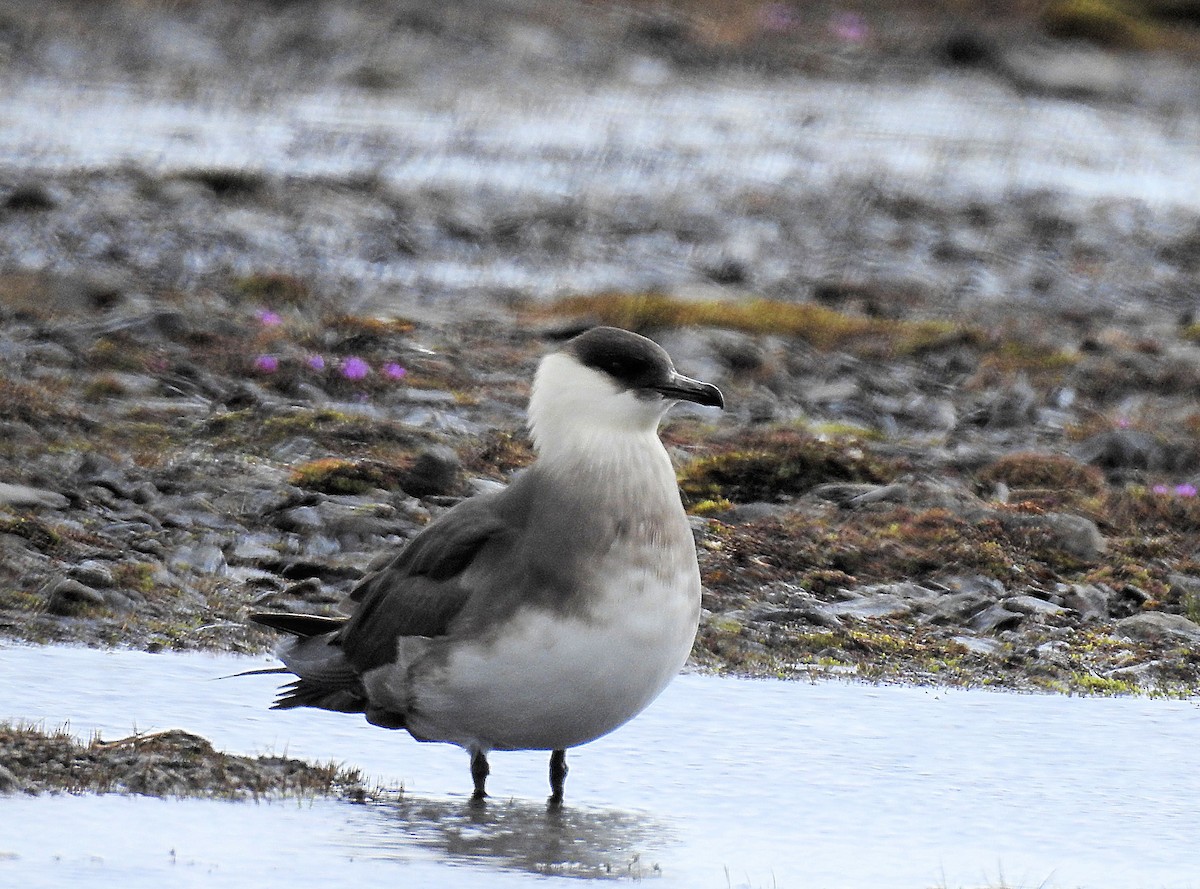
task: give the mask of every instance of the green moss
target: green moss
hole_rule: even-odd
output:
[[[991,367],[1013,375],[1022,372],[1061,371],[1075,367],[1080,361],[1080,354],[1049,346],[1043,343],[1019,338],[1007,337],[998,341],[990,351],[986,363]]]
[[[808,425],[806,428],[815,436],[822,439],[853,440],[865,442],[874,442],[886,440],[886,436],[879,430],[843,421],[827,421]]]
[[[395,490],[400,487],[400,479],[407,467],[386,464],[378,461],[335,458],[324,458],[305,463],[292,471],[288,482],[298,487],[329,494],[361,494],[373,489]]]
[[[1140,689],[1137,683],[1130,681],[1098,676],[1088,673],[1074,673],[1070,678],[1070,685],[1073,689],[1086,694],[1109,695],[1126,695],[1138,693]]]
[[[720,633],[733,634],[737,634],[741,632],[743,628],[742,622],[732,617],[722,615],[718,615],[713,617],[709,620],[707,625],[710,630]]]
[[[307,282],[291,274],[274,272],[254,274],[239,278],[233,282],[233,292],[240,300],[273,306],[304,306],[311,302],[312,292]]]
[[[44,604],[44,596],[30,590],[6,586],[0,588],[0,609],[21,612],[30,612],[42,610]]]
[[[473,446],[465,451],[464,464],[469,471],[503,478],[533,462],[535,455],[527,435],[496,428],[488,432],[475,441]]]
[[[706,516],[724,512],[732,508],[733,504],[728,500],[723,498],[707,499],[694,503],[688,505],[688,511],[693,514],[699,516]]]
[[[1194,622],[1200,623],[1200,592],[1196,592],[1188,591],[1183,594],[1181,600],[1181,606],[1186,617]]]
[[[154,574],[155,568],[153,564],[145,562],[123,562],[116,564],[113,571],[114,579],[119,587],[137,591],[144,594],[149,594],[155,589]]]
[[[126,392],[120,382],[110,375],[101,375],[93,379],[84,387],[83,394],[86,399],[90,401],[123,396]]]
[[[1083,39],[1108,47],[1132,49],[1149,49],[1161,44],[1162,36],[1153,25],[1139,17],[1135,7],[1117,0],[1054,0],[1041,13],[1042,26],[1050,36],[1065,39]]]
[[[790,427],[779,427],[771,430],[751,432],[720,446],[712,453],[696,458],[682,467],[678,480],[685,503],[696,512],[705,503],[710,510],[718,504],[775,501],[804,493],[819,484],[834,481],[880,482],[889,480],[897,474],[899,467],[869,456],[856,440],[827,441]]]
[[[59,533],[44,522],[33,516],[19,516],[8,514],[0,514],[0,533],[12,534],[22,538],[39,551],[45,553],[51,553],[60,549],[64,542],[63,538]]]
[[[911,355],[953,339],[983,340],[980,331],[959,324],[941,321],[900,321],[849,315],[819,305],[758,298],[744,301],[683,301],[658,293],[606,294],[565,299],[549,308],[547,314],[585,316],[603,323],[644,332],[683,326],[715,327],[759,334],[779,334],[796,337],[824,349],[849,346],[868,350],[884,345],[894,354]]]
[[[99,337],[88,350],[85,357],[89,366],[96,369],[105,369],[115,371],[136,372],[146,370],[146,347],[121,332]]]

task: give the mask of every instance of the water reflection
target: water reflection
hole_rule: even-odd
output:
[[[255,805],[110,797],[0,797],[0,885],[36,889],[102,884],[136,889],[288,884],[289,889],[328,889],[332,884],[437,886],[441,889],[526,889],[549,878],[623,878],[661,875],[663,889],[729,885],[893,889],[930,885],[1197,889],[1200,855],[1193,826],[1200,821],[1200,772],[1191,766],[1200,729],[1200,702],[1127,698],[1073,698],[934,689],[770,682],[681,675],[641,718],[574,753],[566,810],[546,814],[546,757],[517,751],[497,759],[492,801],[473,810],[465,793],[464,755],[443,745],[423,745],[335,713],[269,712],[275,679],[211,681],[263,662],[205,656],[59,648],[0,648],[0,718],[69,725],[80,736],[181,727],[209,738],[218,749],[347,762],[386,786],[405,786],[404,795],[363,806],[330,801]]]
[[[594,879],[648,877],[661,873],[657,860],[663,849],[674,843],[667,826],[648,815],[623,811],[576,808],[569,805],[557,809],[520,800],[490,800],[482,805],[465,800],[425,799],[403,796],[377,804],[376,830],[356,835],[356,849],[370,857],[409,858],[414,844],[435,854],[438,858],[462,864],[545,875],[566,876]]]

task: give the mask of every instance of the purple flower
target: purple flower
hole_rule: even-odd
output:
[[[399,380],[404,378],[407,374],[407,369],[395,362],[386,364],[383,368],[383,372],[385,376],[392,380]]]
[[[277,326],[283,323],[283,317],[272,310],[264,309],[257,312],[257,317],[262,326],[271,327]]]
[[[1184,484],[1175,485],[1174,492],[1177,496],[1184,497],[1193,497],[1197,496],[1197,489],[1195,485],[1184,483]]]
[[[1157,484],[1152,487],[1152,492],[1157,495],[1165,495],[1169,493],[1170,489],[1166,485],[1162,484]]]
[[[1116,424],[1118,428],[1122,429],[1126,429],[1131,426],[1131,422],[1129,418],[1124,416],[1122,416],[1117,419]]]
[[[326,366],[326,362],[322,356],[314,354],[308,358],[306,362],[309,368],[315,371],[319,372],[324,370]]]
[[[370,372],[370,366],[366,361],[356,356],[352,356],[345,359],[342,363],[341,372],[344,377],[350,380],[363,380]]]
[[[279,360],[275,355],[264,354],[257,357],[253,365],[255,370],[261,373],[273,373],[277,371],[279,367]]]
[[[849,44],[861,44],[868,38],[869,28],[866,21],[860,14],[853,12],[842,12],[833,16],[829,24],[829,29],[834,36],[843,42]]]

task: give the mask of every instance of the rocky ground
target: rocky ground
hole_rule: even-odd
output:
[[[402,192],[373,177],[286,176],[217,168],[167,172],[127,167],[78,170],[15,168],[0,170],[0,629],[11,641],[261,652],[273,639],[244,623],[252,609],[333,610],[379,553],[394,550],[440,510],[511,475],[532,459],[521,421],[535,360],[556,340],[599,321],[654,335],[689,373],[721,384],[730,407],[723,416],[680,412],[664,428],[693,520],[707,593],[693,663],[700,669],[785,677],[819,674],[1082,693],[1195,693],[1200,683],[1200,336],[1193,281],[1200,264],[1200,217],[1185,209],[1026,192],[968,201],[869,179],[820,184],[800,198],[750,194],[737,204],[582,205],[569,199],[514,205],[489,195]],[[13,5],[2,28],[6,76],[64,78],[83,64],[108,76],[168,83],[196,97],[232,70],[248,92],[331,78],[366,89],[444,90],[493,68],[497,77],[622,77],[649,58],[665,81],[728,68],[740,76],[909,77],[962,67],[1021,89],[1081,93],[1117,113],[1152,82],[1188,94],[1187,32],[1171,32],[1177,55],[1107,56],[1106,69],[1151,74],[1032,84],[1012,37],[989,19],[839,19],[832,4],[814,26],[785,4],[756,5],[745,21],[677,7],[525,5],[387,7],[387,39],[355,41],[381,13],[381,3],[232,6],[211,1],[162,8],[111,2],[95,22],[92,4]],[[468,300],[430,284],[404,311],[365,312],[372,280],[329,273],[324,251],[370,263],[530,259],[568,267],[582,255],[650,255],[662,245],[678,274],[666,287],[564,297],[493,288]],[[1018,33],[1041,48],[1045,25],[1023,20]],[[82,10],[110,39],[96,42],[84,34]],[[746,232],[771,231],[746,249]]]

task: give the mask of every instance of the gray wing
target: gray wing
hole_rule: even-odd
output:
[[[455,506],[412,539],[388,565],[363,580],[349,596],[358,606],[334,639],[359,674],[395,659],[397,639],[406,636],[444,636],[473,594],[473,590],[461,582],[461,575],[485,546],[512,532],[513,506],[521,499],[515,485],[494,494],[478,495]]]

